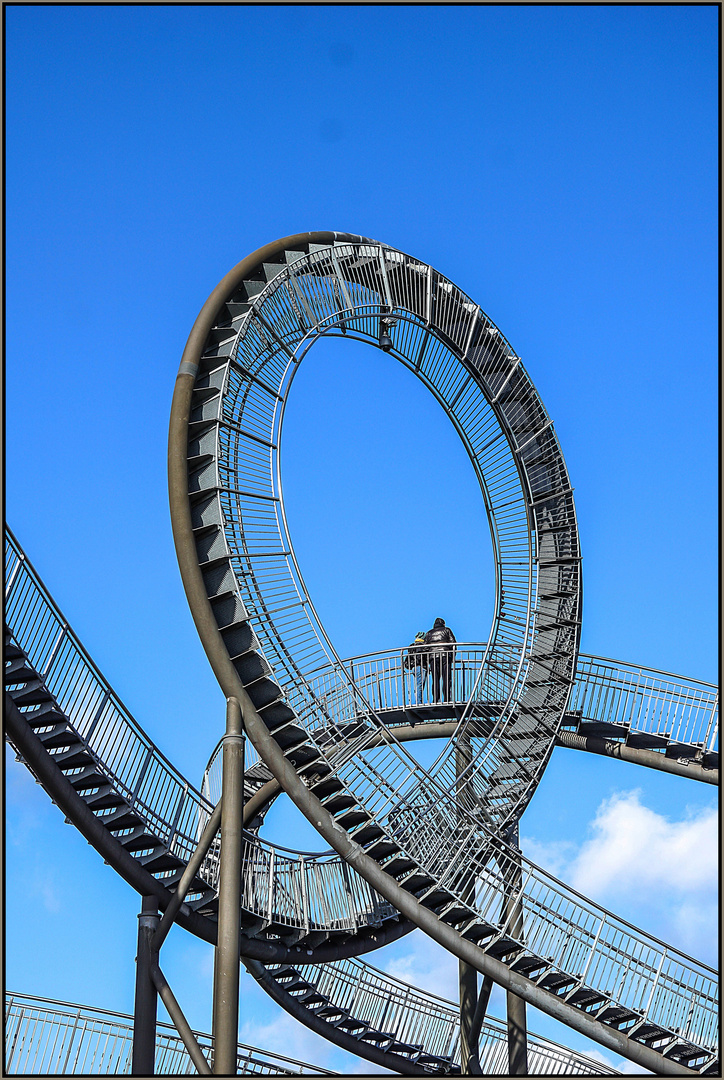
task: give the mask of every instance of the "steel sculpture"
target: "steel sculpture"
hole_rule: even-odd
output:
[[[717,985],[714,971],[633,927],[531,864],[517,848],[517,826],[556,744],[607,755],[714,783],[718,781],[718,694],[708,685],[580,654],[581,564],[572,488],[553,426],[517,354],[479,306],[430,266],[378,242],[347,234],[309,232],[267,245],[235,267],[215,289],[193,326],[177,378],[169,436],[169,484],[175,543],[190,607],[210,661],[228,701],[239,702],[248,739],[245,771],[239,927],[223,931],[253,976],[284,1009],[338,1045],[402,1074],[492,1071],[501,1065],[490,1049],[507,1041],[510,1069],[594,1074],[602,1069],[559,1047],[555,1067],[525,1030],[526,1001],[656,1074],[713,1075],[717,1069]],[[497,602],[486,642],[456,646],[450,701],[418,702],[400,650],[342,660],[327,637],[305,588],[285,519],[280,452],[284,411],[295,373],[311,345],[323,334],[356,338],[377,346],[412,370],[440,401],[463,441],[480,484],[493,544]],[[7,544],[7,729],[16,749],[70,819],[143,896],[197,935],[216,944],[220,881],[230,842],[218,842],[221,747],[210,758],[199,793],[155,748],[93,665],[10,533]],[[398,983],[359,958],[417,926],[446,947],[460,962],[462,1011]],[[285,792],[330,846],[322,854],[290,852],[262,840],[258,829],[271,802]],[[485,1019],[486,996],[493,981],[508,991],[508,1029]],[[431,736],[448,742],[433,767],[422,769],[407,744]]]

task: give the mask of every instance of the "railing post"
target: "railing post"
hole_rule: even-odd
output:
[[[244,742],[240,704],[234,697],[227,700],[226,731],[223,742],[222,805],[218,922],[218,935],[215,955],[214,1000],[214,1074],[236,1075],[239,1010],[241,869],[242,848],[244,758]]]
[[[73,1043],[80,1019],[81,1013],[80,1007],[77,1011],[73,1027],[68,1044],[68,1047],[65,1060],[61,1071],[64,1075],[67,1071],[68,1061],[69,1061]],[[71,1072],[76,1071],[73,1068]]]
[[[8,580],[5,592],[5,598],[8,599],[18,573],[25,560],[25,554],[22,552],[16,552],[17,560]]]
[[[152,940],[159,923],[158,903],[155,896],[143,896],[142,901],[142,909],[139,915],[134,1014],[132,1064],[131,1073],[135,1076],[154,1076],[157,1008],[157,992],[151,976],[152,958]]]

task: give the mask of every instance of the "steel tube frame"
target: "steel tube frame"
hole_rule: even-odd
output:
[[[470,1041],[472,1052],[469,1061],[469,1071],[471,1075],[483,1075],[480,1063],[479,1039],[486,1014],[493,983],[492,977],[485,975],[479,991],[470,1029]]]
[[[132,1061],[131,1074],[135,1076],[153,1076],[155,1064],[157,1005],[157,992],[152,976],[154,957],[153,940],[159,923],[158,902],[156,896],[143,896],[141,913],[139,914],[134,1011]]]
[[[625,1033],[607,1026],[520,975],[461,936],[391,877],[344,831],[316,797],[303,783],[274,740],[253,705],[227,655],[227,668],[222,686],[236,687],[244,712],[246,730],[255,747],[292,800],[328,843],[378,892],[433,939],[484,975],[488,974],[498,984],[597,1042],[660,1075],[692,1076],[692,1071],[643,1044],[630,1040]],[[225,652],[220,633],[216,630],[219,637],[219,650]]]
[[[228,697],[226,714],[226,732],[223,742],[223,762],[220,871],[217,945],[215,955],[214,980],[213,1029],[215,1043],[214,1074],[236,1075],[239,1007],[241,867],[243,820],[244,744],[241,705],[236,697]]]
[[[719,769],[707,769],[693,759],[684,764],[676,758],[667,758],[663,752],[627,746],[623,743],[598,736],[588,735],[562,730],[556,736],[556,744],[563,747],[615,758],[632,763],[711,784],[719,785]]]
[[[226,650],[213,613],[204,578],[197,561],[188,494],[187,429],[192,390],[199,367],[199,358],[216,313],[246,273],[270,255],[292,247],[298,238],[288,237],[252,254],[219,284],[194,325],[179,371],[174,398],[169,436],[169,487],[174,534],[181,571],[193,615],[213,669],[226,695],[238,698],[244,710],[245,725],[255,747],[289,795],[329,844],[375,888],[405,915],[463,960],[531,1002],[540,1000],[543,1009],[637,1062],[668,1074],[687,1075],[690,1071],[639,1043],[632,1042],[621,1032],[608,1028],[513,971],[456,933],[379,867],[345,831],[304,784],[281,751],[251,701]],[[335,234],[306,234],[302,242],[334,243]],[[570,487],[556,493],[527,502],[532,509],[548,499],[567,497]]]
[[[182,875],[174,895],[167,907],[160,924],[154,936],[153,947],[158,953],[183,903],[194,878],[199,871],[210,846],[220,827],[222,812],[222,801],[220,800],[212,814],[195,851]]]
[[[506,996],[509,1072],[511,1076],[528,1076],[527,1038],[526,1001],[507,988]],[[518,940],[523,940],[524,929],[523,924],[523,912],[521,900],[522,884],[522,868],[519,860],[513,867],[509,874],[508,891],[506,898],[506,923],[509,933]],[[510,839],[511,846],[518,847],[518,827],[517,823]]]
[[[460,1065],[463,1076],[468,1073],[470,1060],[475,1052],[475,1044],[472,1038],[472,1026],[476,1008],[478,991],[477,983],[478,975],[476,969],[460,959],[459,961],[460,1050]],[[464,795],[466,784],[464,777],[472,761],[472,750],[469,736],[461,733],[458,738],[455,757],[456,775],[458,779],[456,795],[459,802]],[[469,903],[474,897],[474,880],[465,885],[464,898]]]
[[[212,1075],[212,1071],[179,1005],[154,956],[151,966],[151,977],[158,992],[196,1068],[201,1075]]]

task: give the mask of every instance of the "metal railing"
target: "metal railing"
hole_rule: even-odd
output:
[[[303,969],[304,977],[337,1006],[379,1031],[393,1033],[399,1042],[423,1046],[427,1054],[459,1062],[460,1014],[458,1005],[428,991],[422,990],[354,958],[323,965],[312,965]],[[531,1074],[572,1075],[618,1074],[616,1069],[607,1069],[583,1055],[528,1032],[528,1061]],[[506,1075],[508,1068],[508,1047],[507,1024],[490,1016],[483,1024],[479,1042],[481,1067],[486,1075]]]
[[[164,756],[143,731],[99,670],[63,616],[10,530],[6,528],[6,621],[14,637],[74,728],[85,742],[98,767],[173,853],[186,861],[197,845],[197,825],[200,811],[213,809]],[[21,705],[20,710],[28,719],[42,707]]]
[[[569,704],[569,711],[580,711],[583,718],[629,727],[631,731],[660,735],[671,742],[699,746],[707,753],[718,750],[718,688],[711,684],[651,669],[593,656],[580,654],[578,661],[576,678]]]
[[[577,985],[599,990],[618,1004],[702,1047],[715,1047],[717,1024],[716,973],[597,906],[524,859],[520,901],[525,919],[520,945],[555,971],[574,974]],[[198,825],[211,808],[157,750],[115,696],[73,634],[12,536],[8,537],[8,619],[17,640],[85,740],[100,769],[131,799],[138,813],[185,858],[195,848]],[[502,848],[491,865],[491,838],[454,819],[433,792],[418,789],[413,770],[396,774],[375,767],[376,755],[384,755],[385,747],[364,751],[362,763],[352,757],[354,740],[337,772],[359,768],[366,782],[362,801],[372,815],[387,820],[391,833],[397,831],[402,849],[411,837],[425,835],[425,865],[439,868],[439,883],[453,891],[476,875],[476,895],[470,913],[489,925],[494,938],[510,933],[501,901],[514,868],[511,851]],[[293,857],[255,839],[247,845],[250,884],[247,900],[265,920],[304,930],[313,926],[361,927],[386,916],[385,904],[338,859],[329,856]]]
[[[396,910],[332,851],[317,853],[302,853],[268,842],[250,833],[244,833],[242,843],[242,909],[282,933],[291,930],[346,930],[353,933],[362,928],[381,925],[384,920],[397,917]],[[202,874],[214,889],[218,888],[219,866],[219,844],[214,841],[202,868]]]
[[[719,691],[715,685],[652,669],[580,653],[568,711],[580,714],[580,720],[610,723],[637,732],[666,736],[671,742],[700,747],[707,753],[718,752],[718,719]],[[433,699],[433,689],[425,665],[424,648],[408,663],[409,648],[362,654],[343,660],[343,667],[373,709],[384,714],[388,723],[403,722],[402,711],[411,712],[415,723],[425,723],[426,712],[416,713],[417,707],[437,704]],[[307,680],[330,723],[347,723],[364,708],[359,696],[352,695],[347,680],[340,678],[336,664],[311,673]],[[438,703],[464,709],[476,684],[486,650],[486,643],[456,643],[452,656],[451,696]],[[478,707],[494,718],[514,679],[514,659],[509,650],[497,649],[489,654],[495,665],[495,686],[484,681],[478,691]],[[221,792],[221,759],[219,742],[204,772],[202,791],[206,799],[215,804]],[[247,745],[247,770],[259,760],[252,744]]]
[[[83,738],[98,768],[174,854],[186,861],[193,852],[214,806],[184,779],[148,738],[101,674],[69,626],[12,534],[6,531],[6,618],[15,638],[79,735]],[[336,855],[315,858],[288,852],[248,834],[244,848],[245,886],[243,899],[251,913],[294,930],[323,925],[349,930],[380,923],[383,918],[395,916],[395,911]],[[213,845],[199,873],[215,889],[218,883],[218,844]],[[31,716],[37,707],[19,706],[24,715]]]
[[[496,698],[503,699],[500,722],[513,735],[518,723],[511,711],[523,692],[522,669],[535,660],[534,678],[547,677],[550,657],[555,656],[556,676],[548,694],[525,693],[525,707],[539,718],[530,755],[515,787],[502,788],[486,812],[501,824],[528,802],[547,757],[548,733],[560,716],[578,644],[580,573],[576,520],[565,464],[549,418],[518,357],[481,308],[434,268],[384,245],[340,242],[282,265],[255,294],[247,312],[230,321],[226,310],[206,341],[191,416],[207,425],[203,450],[214,458],[192,469],[194,527],[220,528],[213,547],[215,558],[226,555],[239,597],[225,596],[215,608],[231,641],[231,624],[251,618],[260,650],[273,670],[269,675],[308,729],[327,725],[326,713],[304,682],[307,674],[334,655],[303,582],[286,525],[278,450],[288,390],[300,361],[316,337],[336,330],[377,342],[381,311],[395,310],[394,355],[416,373],[440,401],[464,442],[482,489],[492,531],[499,605],[490,637],[496,649],[510,648],[518,678],[512,681],[507,670],[499,680],[492,664],[486,671],[488,697],[497,679]],[[492,740],[476,761],[468,786],[481,794],[502,763],[497,743]],[[436,766],[442,785],[455,785],[453,758],[442,755]],[[190,436],[189,456],[196,462],[199,450],[196,426]],[[210,539],[206,538],[198,555],[204,573]],[[194,494],[204,492],[203,507]],[[349,694],[361,694],[353,683]],[[388,753],[406,756],[394,747]]]
[[[5,1005],[5,1072],[10,1075],[130,1075],[132,1062],[133,1018],[125,1014],[21,994],[8,993]],[[327,1070],[239,1042],[237,1060],[238,1073],[244,1075],[338,1075]],[[171,1025],[157,1022],[155,1075],[197,1075],[196,1070],[180,1037]],[[213,1041],[209,1034],[194,1033],[208,1062],[212,1063]]]
[[[702,747],[707,753],[718,750],[718,688],[712,684],[640,666],[580,653],[567,711],[579,713],[583,720],[611,723],[641,733],[656,734],[673,742]],[[384,713],[414,710],[419,705],[436,705],[429,673],[423,665],[422,695],[420,701],[417,663],[408,660],[409,648],[364,654],[344,660],[345,675],[353,679],[374,710]],[[438,703],[465,708],[476,685],[486,651],[486,643],[457,643],[451,654],[450,694]],[[341,677],[336,664],[312,673],[307,680],[332,721],[347,721],[360,711],[360,699],[351,694],[346,678]],[[494,649],[487,658],[495,663],[495,672],[489,676],[487,669],[476,690],[476,706],[489,709],[489,716],[494,717],[504,701],[514,678],[514,658],[510,650]],[[490,682],[507,674],[508,682]],[[425,662],[424,648],[418,656]],[[423,723],[424,712],[417,719]]]

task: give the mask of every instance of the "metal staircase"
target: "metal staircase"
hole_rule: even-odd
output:
[[[133,1017],[112,1011],[9,992],[5,999],[5,1071],[7,1075],[130,1075],[132,1062]],[[331,1071],[241,1043],[238,1047],[237,1067],[239,1075],[338,1075]],[[195,1069],[182,1041],[172,1026],[159,1021],[156,1043],[155,1075],[195,1075]],[[213,1061],[213,1039],[208,1035],[196,1032],[196,1036],[208,1061]]]
[[[277,781],[336,851],[401,912],[474,967],[639,1063],[667,1071],[711,1064],[697,1039],[708,1039],[710,1002],[703,1006],[694,1038],[691,1020],[714,985],[702,970],[675,977],[663,948],[524,863],[516,904],[529,916],[525,936],[508,926],[506,895],[522,860],[504,841],[535,789],[560,730],[575,676],[580,621],[580,558],[570,481],[549,419],[516,354],[478,306],[429,266],[364,238],[326,234],[283,240],[239,264],[211,296],[192,331],[176,382],[169,447],[172,522],[182,575],[206,651],[226,695],[242,701],[247,732]],[[334,332],[377,343],[390,317],[397,325],[392,353],[427,384],[452,418],[474,465],[490,522],[496,562],[497,606],[480,672],[446,751],[429,771],[421,768],[339,660],[319,623],[297,566],[284,515],[279,447],[288,389],[307,348],[321,334]],[[326,664],[336,668],[338,715],[331,716],[329,695],[318,693],[310,677]],[[457,773],[458,754],[469,746],[469,767]],[[285,643],[295,640],[294,659]]]
[[[8,635],[5,654],[9,737],[19,746],[12,720],[13,705],[27,744],[36,740],[49,772],[63,777],[112,840],[103,855],[128,878],[120,853],[128,854],[141,875],[130,882],[142,892],[152,892],[152,881],[164,906],[212,806],[177,773],[149,741],[94,666],[12,536],[8,535],[8,616],[27,652]],[[243,920],[246,961],[253,968],[255,943],[257,958],[277,959],[278,971],[295,968],[311,989],[309,948],[313,965],[331,958],[330,940],[346,945],[350,958],[368,945],[383,944],[385,924],[403,932],[411,928],[336,856],[295,857],[248,834]],[[573,951],[572,922],[565,923],[570,961],[577,961],[581,972],[575,978],[547,952],[544,964],[540,955],[553,944],[550,930],[561,933],[551,910],[560,910],[564,886],[551,894],[552,879],[531,867],[525,890],[525,908],[539,928],[522,950],[501,928],[496,880],[501,871],[487,871],[488,905],[480,893],[475,916],[450,894],[425,897],[444,917],[543,987],[554,988],[559,995],[620,1023],[631,1020],[631,1012],[586,987],[581,977],[591,967],[604,968],[622,952],[639,953],[631,981],[641,980],[641,936],[634,931],[624,940],[625,924],[590,904]],[[325,1000],[288,992],[281,977],[275,998],[329,1037],[359,1054],[398,1070],[449,1071],[448,1053],[437,1053],[424,1037],[405,1038],[390,1025],[369,1023],[374,1013],[362,981],[352,1013],[343,997],[336,1001],[328,983],[340,965],[352,962],[342,960],[325,965],[327,985],[315,989]],[[657,966],[660,999],[666,1004],[672,979],[682,986],[688,969],[690,990],[701,994],[698,1011],[709,1016],[709,1030],[714,1031],[713,986],[709,972],[673,952],[661,949],[647,967]],[[211,858],[186,905],[201,918],[185,924],[207,940],[213,940],[215,861]],[[388,851],[385,864],[420,895],[425,887],[415,876],[415,863],[404,859],[399,848]],[[416,1023],[422,1031],[432,1006],[423,994]],[[664,1029],[652,1022],[639,1028],[650,1040]],[[395,980],[387,977],[386,998],[401,997]],[[119,772],[107,759],[121,745]],[[54,797],[58,791],[45,773],[39,777]],[[584,961],[585,941],[597,943],[589,959]],[[344,912],[334,906],[334,895],[346,896]],[[695,987],[690,974],[697,971],[701,980]],[[62,629],[64,646],[54,648]],[[25,758],[30,768],[37,769],[37,760]],[[486,911],[493,919],[487,923],[479,916]],[[213,795],[212,774],[205,781]],[[401,1051],[411,1045],[407,1060]]]
[[[592,738],[587,723],[611,723],[594,691],[610,676],[588,670],[581,677],[589,696],[580,706],[576,697],[581,599],[580,552],[570,480],[549,418],[517,354],[479,307],[433,268],[376,242],[344,234],[308,234],[269,245],[227,274],[202,310],[181,363],[172,412],[169,454],[172,521],[182,575],[207,653],[226,696],[238,698],[259,760],[251,765],[247,824],[256,826],[269,797],[283,788],[336,853],[296,856],[247,833],[241,957],[266,990],[304,1023],[364,1057],[406,1074],[454,1071],[451,1054],[438,1046],[428,1004],[409,1005],[419,1036],[375,1013],[375,979],[361,979],[353,1006],[345,1001],[345,963],[418,925],[470,966],[616,1052],[662,1074],[714,1074],[717,1067],[717,990],[715,973],[587,900],[523,858],[508,841],[558,741]],[[382,319],[394,319],[392,354],[418,376],[442,403],[463,440],[480,483],[493,538],[497,599],[488,642],[455,654],[455,702],[421,705],[406,698],[404,674],[382,686],[338,658],[314,611],[293,552],[285,518],[279,450],[284,409],[295,372],[308,347],[327,332],[380,344]],[[11,537],[9,542],[10,738],[52,795],[133,886],[165,903],[213,807],[153,746],[95,669]],[[179,920],[207,940],[214,940],[217,852],[212,848]],[[449,741],[432,768],[423,769],[407,746],[411,737],[444,734]],[[708,768],[714,759],[711,727],[696,765]],[[681,726],[666,731],[667,746],[679,747]],[[643,726],[647,751],[660,730]]]

